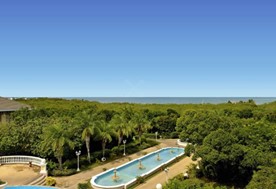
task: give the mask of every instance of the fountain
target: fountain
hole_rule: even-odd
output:
[[[119,180],[119,176],[117,176],[117,171],[115,167],[114,172],[114,176],[112,176],[113,181],[117,182]]]
[[[174,150],[172,149],[171,148],[170,153],[174,153]]]
[[[138,168],[140,169],[144,169],[145,168],[142,164],[141,159],[139,159],[139,164]]]
[[[144,177],[149,176],[155,172],[167,166],[171,162],[177,160],[177,157],[184,156],[184,148],[179,148],[179,149],[172,147],[166,147],[168,148],[163,148],[151,153],[137,159],[132,160],[116,168],[117,174],[114,174],[114,168],[103,172],[99,174],[92,177],[91,182],[93,188],[102,189],[109,189],[128,188],[134,184],[139,176]],[[175,153],[170,153],[171,149],[173,149]],[[160,161],[157,160],[158,156],[159,152]]]
[[[159,152],[157,155],[157,161],[158,161],[162,160],[160,158]]]

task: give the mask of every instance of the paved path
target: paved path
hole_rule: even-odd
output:
[[[136,153],[102,165],[96,167],[86,171],[84,171],[74,175],[66,177],[54,177],[57,181],[57,186],[61,188],[76,189],[79,182],[86,182],[92,178],[92,176],[96,175],[102,172],[104,168],[108,169],[116,167],[123,164],[127,162],[129,162],[129,158],[134,159],[143,156],[144,152],[148,152],[146,153],[152,152],[164,147],[171,146],[176,146],[176,140],[174,139],[169,139],[165,140],[160,140],[161,143],[157,146],[152,147],[144,150],[141,152]],[[185,158],[171,166],[170,170],[168,175],[170,178],[178,174],[183,172],[187,164],[188,165],[193,161],[189,158]],[[157,175],[147,181],[143,185],[136,187],[138,188],[149,189],[154,189],[156,184],[159,182],[163,183],[166,181],[166,177],[165,173],[158,173]]]

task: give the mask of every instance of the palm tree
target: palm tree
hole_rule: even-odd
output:
[[[130,123],[130,121],[124,114],[118,115],[119,114],[115,115],[111,121],[111,125],[114,126],[115,131],[118,138],[118,146],[120,145],[122,141],[124,136],[128,137],[133,132],[133,128]]]
[[[131,123],[133,127],[136,131],[139,137],[139,142],[141,146],[141,138],[143,133],[147,131],[147,130],[151,128],[151,125],[146,116],[146,115],[141,112],[136,112],[136,114],[135,112],[131,121]]]
[[[90,147],[90,142],[91,136],[92,136],[97,132],[98,128],[98,124],[99,124],[97,119],[97,115],[95,113],[89,112],[91,113],[83,112],[82,112],[80,116],[79,115],[80,120],[79,122],[82,129],[83,127],[82,134],[82,140],[84,140],[86,145],[87,153],[87,159],[91,164]]]
[[[42,147],[44,150],[49,149],[50,149],[54,152],[54,156],[57,158],[59,165],[59,169],[62,170],[62,158],[64,154],[64,149],[67,144],[72,149],[74,148],[74,144],[72,140],[70,138],[69,133],[65,128],[64,124],[60,121],[57,121],[57,122],[47,127],[43,130],[42,136],[43,140],[42,143]]]
[[[96,137],[97,139],[101,140],[102,144],[102,146],[103,158],[105,155],[105,148],[107,143],[112,141],[112,136],[115,136],[116,134],[114,129],[111,124],[105,121],[101,120],[99,123],[99,131]]]

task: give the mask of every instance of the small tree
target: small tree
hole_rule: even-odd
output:
[[[105,148],[107,143],[112,141],[112,136],[116,136],[115,130],[114,129],[111,124],[107,122],[102,120],[102,121],[99,122],[99,128],[98,132],[99,131],[96,137],[97,139],[101,140],[102,144],[102,149],[103,157],[105,157]]]
[[[43,141],[42,142],[42,147],[44,150],[49,149],[50,149],[54,152],[54,156],[57,158],[59,165],[59,169],[62,170],[62,158],[64,154],[64,149],[67,144],[70,148],[73,148],[74,147],[74,143],[73,142],[70,138],[68,130],[66,130],[66,126],[64,125],[65,123],[60,120],[56,120],[53,124],[47,127],[43,130],[42,137]]]
[[[131,119],[131,123],[133,127],[137,133],[139,138],[139,142],[141,146],[141,138],[143,133],[146,132],[147,132],[147,130],[151,128],[151,127],[150,123],[145,114],[141,113],[142,112],[139,112],[135,113],[132,120]]]

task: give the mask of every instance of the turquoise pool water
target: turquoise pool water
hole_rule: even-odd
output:
[[[174,159],[178,156],[180,156],[184,154],[184,148],[177,148],[171,147],[173,148],[165,148],[142,157],[134,160],[116,168],[116,175],[118,176],[117,179],[114,179],[114,169],[109,170],[92,178],[92,186],[94,181],[95,186],[113,186],[124,185],[130,182],[135,181],[137,176],[143,176],[148,174],[168,163]],[[140,159],[142,167],[140,168],[139,169],[140,163]],[[158,159],[158,155],[159,153],[159,157]]]
[[[58,189],[53,187],[40,186],[8,186],[3,189]]]

